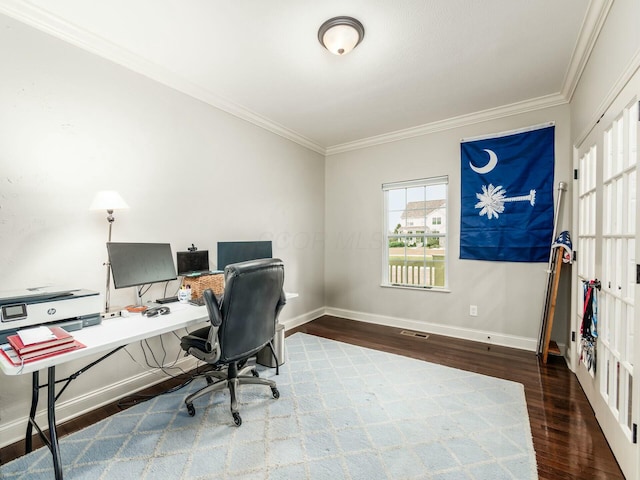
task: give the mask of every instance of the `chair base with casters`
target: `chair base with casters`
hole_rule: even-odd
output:
[[[254,365],[246,365],[238,367],[246,362],[235,362],[228,365],[225,369],[219,370],[211,370],[203,373],[199,376],[204,376],[207,382],[206,386],[188,396],[185,400],[187,411],[190,416],[195,416],[196,412],[193,402],[202,396],[223,390],[228,387],[230,394],[230,409],[236,426],[242,425],[242,419],[239,413],[237,405],[237,392],[238,386],[245,384],[252,384],[270,386],[273,399],[278,399],[280,395],[275,381],[268,379],[260,378],[258,373]]]

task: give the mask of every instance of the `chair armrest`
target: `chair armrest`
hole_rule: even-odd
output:
[[[211,289],[206,289],[203,293],[203,297],[207,308],[209,317],[211,324],[215,327],[219,327],[222,322],[222,317],[217,299]]]
[[[218,342],[218,327],[210,326],[198,330],[186,335],[181,338],[181,348],[187,353],[202,361],[212,364],[214,364],[219,360],[221,353]]]
[[[276,322],[280,312],[287,302],[286,301],[286,295],[284,291],[282,289],[278,303],[276,306],[276,312],[275,314]]]

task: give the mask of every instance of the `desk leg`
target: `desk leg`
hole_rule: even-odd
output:
[[[33,429],[39,396],[39,371],[34,371],[32,374],[32,396],[29,420],[27,424],[27,429],[25,439],[25,454],[31,453],[32,449],[32,439]]]
[[[56,399],[55,390],[55,365],[48,368],[48,403],[47,407],[48,413],[48,420],[49,434],[51,446],[51,451],[53,459],[55,476],[55,480],[63,480],[63,475],[62,466],[57,434],[55,415],[55,403]]]

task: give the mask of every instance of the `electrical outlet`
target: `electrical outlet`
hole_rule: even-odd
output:
[[[478,315],[478,310],[477,305],[470,305],[469,311],[469,315],[474,317]]]

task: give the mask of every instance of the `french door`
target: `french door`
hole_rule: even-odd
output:
[[[630,479],[640,478],[640,451],[637,441],[637,425],[640,418],[640,376],[636,356],[640,349],[640,314],[634,303],[640,299],[638,281],[638,219],[637,196],[638,146],[640,126],[638,88],[633,94],[617,100],[577,150],[575,161],[578,177],[574,184],[574,222],[577,258],[573,281],[574,320],[571,328],[577,336],[570,361],[592,406],[604,433],[626,477]],[[592,306],[595,313],[590,323],[597,334],[592,351],[580,337],[584,319],[584,286],[594,286]]]

